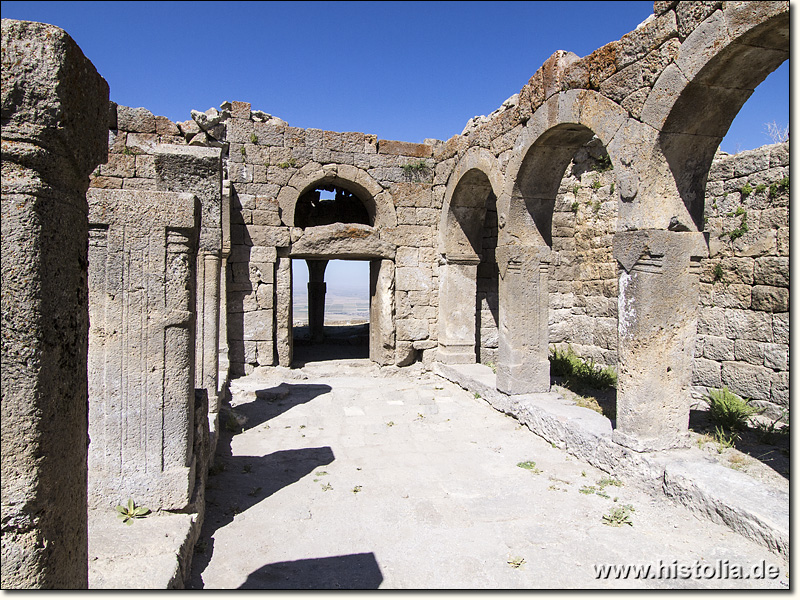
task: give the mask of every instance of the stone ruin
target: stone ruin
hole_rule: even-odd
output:
[[[549,348],[570,346],[583,357],[618,369],[617,419],[612,438],[617,457],[684,446],[692,392],[726,385],[778,417],[789,409],[789,299],[788,142],[729,156],[717,150],[733,118],[758,84],[789,57],[789,2],[656,2],[652,16],[635,30],[583,58],[561,50],[551,56],[523,88],[489,116],[474,117],[459,136],[419,143],[384,140],[370,134],[297,128],[244,102],[226,102],[179,124],[145,110],[111,104],[107,84],[66,33],[54,26],[3,19],[2,128],[2,480],[2,587],[82,588],[87,586],[87,508],[111,508],[132,496],[154,510],[202,515],[205,476],[214,451],[228,380],[267,366],[291,367],[293,359],[292,259],[308,260],[311,332],[319,340],[324,309],[326,260],[353,259],[370,261],[369,358],[380,365],[402,367],[418,362],[443,374],[453,366],[483,363],[496,369],[494,388],[505,399],[550,391]],[[320,201],[320,191],[336,192],[336,200]]]

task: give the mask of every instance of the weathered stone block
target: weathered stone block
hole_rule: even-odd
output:
[[[408,318],[409,319],[397,319],[397,340],[413,341],[427,339],[429,336],[428,320]]]
[[[746,339],[767,342],[772,342],[772,317],[768,313],[729,309],[725,311],[725,335],[730,339]]]
[[[785,344],[789,344],[790,337],[789,336],[789,313],[772,314],[773,341],[774,343]]]
[[[387,140],[378,140],[378,154],[401,155],[411,157],[424,158],[432,156],[432,147],[426,144],[419,144],[406,142]]]
[[[772,383],[770,400],[776,404],[789,410],[790,392],[789,384],[790,380],[788,372],[772,373]]]
[[[785,287],[789,286],[789,257],[762,257],[755,259],[754,282],[757,285],[761,285]]]
[[[751,340],[734,340],[735,349],[734,354],[736,360],[759,366],[764,365],[765,353],[765,343]],[[716,359],[719,360],[733,360],[729,358],[727,359]]]
[[[721,372],[722,383],[738,394],[749,399],[769,400],[772,378],[772,371],[763,367],[755,366],[737,362],[723,362]]]
[[[708,359],[718,361],[726,360],[731,361],[738,357],[735,356],[734,341],[723,337],[707,336],[702,336],[703,350],[703,356]],[[763,364],[760,362],[757,364]]]
[[[694,364],[692,384],[713,388],[722,388],[721,369],[721,363],[700,358],[696,358]]]
[[[757,311],[774,312],[785,312],[789,310],[789,289],[785,287],[762,286],[758,285],[752,288],[752,308]]]
[[[789,346],[785,344],[764,344],[764,366],[779,371],[786,371],[789,367]]]

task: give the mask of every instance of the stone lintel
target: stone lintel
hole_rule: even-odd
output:
[[[425,158],[433,156],[433,149],[430,145],[398,141],[386,140],[378,139],[378,150],[379,154],[395,155],[399,155],[420,158]]]
[[[378,233],[374,228],[367,225],[335,223],[330,225],[311,227],[304,229],[301,237],[292,244],[290,254],[291,258],[322,259],[357,259],[380,258],[393,260],[396,253],[396,246],[380,238]]]

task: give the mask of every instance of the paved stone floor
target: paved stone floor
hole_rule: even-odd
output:
[[[701,520],[683,509],[617,481],[602,481],[606,474],[554,447],[454,384],[420,371],[380,370],[366,360],[306,362],[302,369],[262,369],[231,384],[231,407],[244,423],[239,433],[222,433],[217,454],[217,473],[209,478],[207,515],[194,561],[190,587],[212,589],[251,588],[379,588],[424,589],[451,588],[787,588],[788,564],[779,557],[716,524]],[[661,565],[665,579],[596,578],[595,565]],[[765,565],[780,570],[777,579],[742,580],[694,577],[696,571],[709,577],[714,569],[756,569],[756,576]],[[604,515],[631,505],[630,525],[604,525]],[[688,570],[693,576],[687,579],[676,576]]]

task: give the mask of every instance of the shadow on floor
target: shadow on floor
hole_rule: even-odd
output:
[[[298,589],[317,590],[340,589],[378,589],[383,579],[382,573],[373,553],[360,553],[349,555],[281,562],[265,565],[249,575],[246,581],[239,589]]]
[[[202,573],[208,565],[213,552],[213,536],[216,531],[232,522],[236,515],[243,512],[285,487],[298,481],[318,468],[332,463],[335,457],[330,446],[276,451],[264,456],[231,456],[231,432],[222,432],[214,464],[210,471],[206,492],[206,514],[193,561],[189,587],[196,589],[203,589]]]
[[[329,393],[332,388],[325,384],[298,384],[282,383],[276,387],[262,389],[255,392],[256,399],[250,402],[236,405],[234,412],[246,418],[246,422],[241,426],[242,430],[247,430],[262,424],[299,405],[304,404],[322,395]]]

